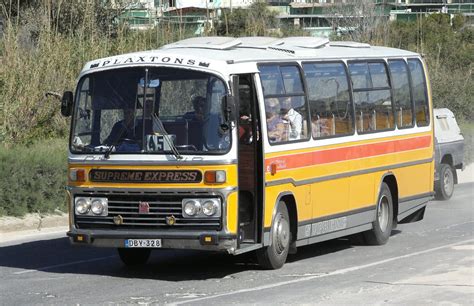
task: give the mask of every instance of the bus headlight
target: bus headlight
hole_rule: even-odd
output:
[[[183,217],[190,216],[194,216],[200,212],[200,207],[201,209],[200,202],[196,200],[188,200],[184,202],[184,210],[183,208],[184,213]]]
[[[209,200],[205,202],[204,202],[202,206],[202,212],[207,216],[212,216],[216,213],[218,208],[218,204],[214,201],[213,200]]]
[[[77,214],[81,214],[81,215],[85,214],[89,211],[90,207],[90,205],[86,198],[77,198],[75,204],[75,210]]]
[[[198,218],[217,217],[221,217],[221,202],[219,198],[197,198],[193,199],[182,199],[182,216],[186,218]]]
[[[75,212],[77,215],[100,216],[108,216],[108,198],[94,198],[76,197],[75,200]]]
[[[107,199],[97,198],[92,200],[91,209],[92,213],[95,215],[107,215]]]

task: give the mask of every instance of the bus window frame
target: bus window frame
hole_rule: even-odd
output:
[[[392,73],[390,69],[390,61],[394,62],[395,61],[402,61],[404,64],[406,68],[408,78],[409,86],[408,85],[409,90],[410,102],[412,114],[412,121],[410,126],[399,126],[399,124],[397,120],[395,120],[395,122],[397,129],[402,130],[407,129],[414,128],[416,123],[415,112],[413,95],[412,90],[412,85],[411,76],[408,64],[406,58],[388,58],[387,61],[387,66],[389,67],[388,71],[390,78],[391,82],[393,80]],[[393,84],[392,82],[391,84],[392,90],[392,101],[394,96],[393,92],[394,88],[393,89]],[[395,107],[394,103],[392,107]],[[394,112],[397,113],[397,110]]]
[[[264,118],[263,119],[262,126],[265,126],[265,129],[267,141],[270,146],[276,146],[290,144],[307,142],[311,140],[311,120],[309,104],[307,96],[307,91],[306,82],[303,71],[302,67],[299,62],[295,61],[295,62],[286,61],[284,62],[261,62],[257,63],[257,69],[262,66],[278,66],[278,68],[283,67],[293,66],[297,68],[299,72],[301,81],[302,82],[303,92],[302,94],[275,94],[267,95],[265,94],[260,71],[257,74],[259,78],[261,88],[263,97],[263,105],[265,108],[265,100],[268,98],[274,98],[297,97],[303,97],[305,102],[305,106],[307,110],[307,115],[305,119],[302,114],[303,122],[306,118],[307,124],[306,122],[308,132],[305,138],[295,140],[291,140],[279,142],[271,142],[268,136],[268,132],[266,118],[265,114],[263,114]]]
[[[351,79],[350,79],[348,67],[346,61],[341,59],[342,60],[334,60],[326,61],[322,60],[314,61],[302,61],[301,65],[304,72],[303,64],[339,64],[341,63],[345,71],[349,94],[349,101],[351,105],[352,125],[352,133],[332,135],[320,137],[315,137],[315,135],[312,135],[312,140],[320,140],[336,138],[351,136],[355,135],[356,131],[355,118],[355,105],[353,99],[353,88]],[[309,93],[307,90],[307,99],[309,104]],[[310,125],[311,131],[311,135],[312,133],[312,127]],[[309,113],[311,110],[309,107]],[[311,118],[311,112],[310,114],[310,120]],[[306,76],[304,80],[306,81]]]
[[[170,67],[159,65],[140,65],[138,66],[124,66],[117,68],[94,71],[89,71],[79,75],[75,90],[73,108],[71,116],[69,132],[68,149],[70,153],[79,155],[94,154],[101,154],[94,152],[91,153],[87,152],[78,152],[72,150],[72,143],[74,128],[74,122],[77,110],[76,103],[79,103],[80,86],[85,78],[89,78],[89,91],[93,93],[89,94],[93,96],[95,87],[92,85],[93,79],[97,73],[138,68],[147,69],[152,69],[167,68],[180,70],[184,72],[189,71],[207,74],[214,77],[222,82],[224,86],[227,95],[231,95],[231,91],[229,79],[216,72],[207,71],[196,69],[188,69],[179,67]],[[232,135],[233,131],[229,131],[229,146],[225,151],[219,152],[211,152],[213,153],[206,152],[204,155],[203,152],[199,153],[200,156],[224,156],[228,154],[233,150],[234,144],[234,138]],[[144,153],[130,152],[120,152],[120,155],[140,155],[147,156],[145,155],[155,156],[166,155],[160,152],[148,152]],[[97,114],[97,118],[93,119],[92,124],[97,124],[96,121],[100,121],[101,116]],[[183,153],[180,155],[189,156],[194,155],[191,153]],[[209,89],[206,87],[206,98],[209,93]]]
[[[390,94],[391,107],[394,123],[392,128],[369,131],[363,131],[359,132],[356,125],[355,131],[356,131],[357,135],[362,135],[378,133],[382,132],[395,131],[397,127],[395,116],[395,112],[393,99],[391,79],[389,73],[388,64],[385,57],[378,59],[365,59],[347,60],[347,67],[350,74],[349,64],[354,63],[367,63],[367,68],[369,63],[381,63],[385,66],[385,70],[387,78],[388,87],[375,87],[371,88],[355,89],[352,87],[352,93],[361,92],[366,92],[382,90],[389,90]],[[356,105],[354,101],[354,121],[356,121],[355,116],[355,111]],[[369,73],[370,75],[370,69],[368,68]],[[351,79],[351,86],[352,85],[352,77]]]
[[[430,109],[430,103],[428,95],[428,94],[427,71],[426,71],[424,62],[418,57],[407,57],[406,60],[408,68],[409,75],[410,81],[410,90],[413,97],[412,76],[411,71],[409,68],[409,63],[408,65],[409,60],[415,60],[419,62],[422,68],[422,72],[424,83],[424,91],[425,101],[427,102],[428,110],[427,108],[428,114],[428,124],[419,126],[416,120],[416,110],[414,98],[412,99],[413,101],[413,106],[414,110],[413,111],[415,127],[429,127],[431,124],[432,118],[431,120]]]

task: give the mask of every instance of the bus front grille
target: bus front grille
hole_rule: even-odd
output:
[[[134,228],[138,229],[151,228],[158,228],[163,229],[167,228],[175,230],[180,229],[196,229],[217,230],[221,228],[221,220],[219,217],[215,218],[184,218],[182,215],[182,200],[191,196],[176,194],[171,195],[167,194],[133,193],[125,193],[121,194],[92,192],[87,194],[76,194],[75,197],[106,197],[108,200],[108,216],[87,216],[75,215],[75,226],[80,229],[105,229]],[[146,202],[149,208],[148,212],[139,211],[139,202],[143,203]],[[206,198],[210,198],[210,195],[199,194],[201,195],[192,195],[193,198],[199,197]],[[168,225],[167,218],[174,221],[172,225]],[[114,221],[114,219],[121,219],[118,225]]]

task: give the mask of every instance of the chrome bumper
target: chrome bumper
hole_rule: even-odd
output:
[[[237,239],[236,235],[225,234],[221,232],[213,231],[195,233],[180,231],[165,231],[121,230],[89,230],[73,229],[66,233],[70,238],[71,243],[79,245],[88,245],[98,247],[112,247],[117,248],[124,247],[126,239],[162,239],[162,248],[167,249],[188,249],[197,250],[220,251],[226,251],[231,254],[235,252],[237,245]]]

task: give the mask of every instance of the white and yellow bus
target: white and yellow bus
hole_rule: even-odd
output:
[[[152,249],[168,248],[224,251],[234,255],[255,250],[261,266],[278,269],[297,247],[361,232],[367,244],[384,245],[397,224],[422,220],[427,203],[433,195],[433,128],[430,90],[425,66],[419,54],[401,50],[351,42],[335,42],[309,37],[276,38],[256,37],[236,38],[204,37],[179,41],[156,50],[122,55],[96,60],[86,64],[80,75],[75,93],[65,92],[60,109],[63,115],[72,116],[69,152],[68,190],[70,213],[70,229],[68,235],[73,243],[116,248],[125,265],[146,263]]]

